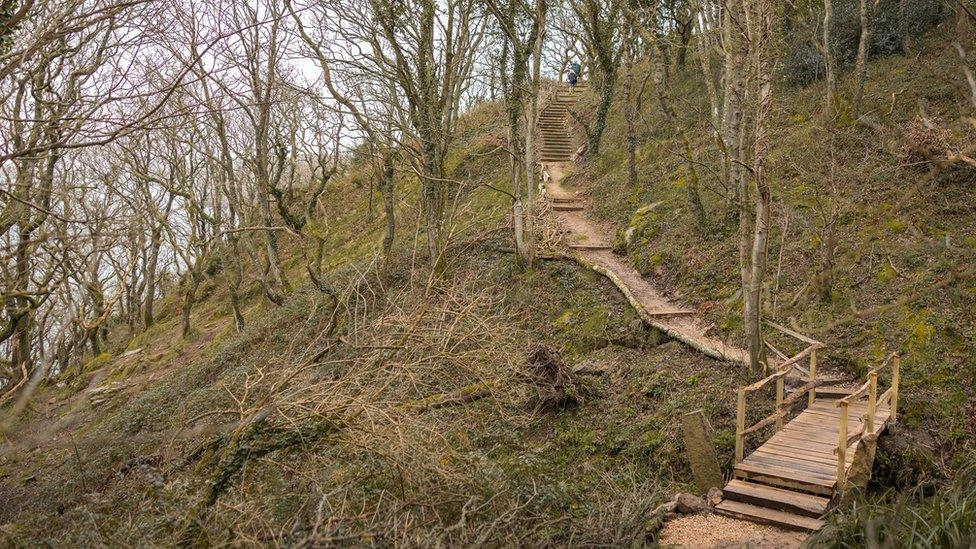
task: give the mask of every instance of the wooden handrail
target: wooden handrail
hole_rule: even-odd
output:
[[[897,408],[897,402],[900,380],[900,357],[896,351],[890,354],[881,365],[870,370],[868,381],[857,390],[846,397],[837,401],[836,406],[840,408],[840,423],[838,437],[838,444],[835,450],[837,457],[837,474],[838,490],[843,491],[846,486],[846,451],[851,442],[860,439],[865,433],[873,435],[876,431],[875,421],[879,404],[889,403],[891,421],[896,420]],[[867,409],[861,420],[861,427],[849,436],[847,423],[849,415],[849,407],[851,402],[867,395]],[[878,373],[890,365],[892,369],[892,386],[879,397],[877,393]]]
[[[890,404],[891,399],[893,395],[893,387],[888,388],[882,395],[878,397],[877,402],[877,406],[882,406],[886,404]]]
[[[815,388],[822,383],[816,381],[817,361],[817,350],[826,347],[823,343],[807,338],[788,329],[767,321],[771,326],[810,344],[799,353],[778,365],[775,372],[756,382],[738,389],[737,398],[737,408],[735,453],[736,463],[740,462],[744,456],[744,442],[745,436],[771,424],[775,423],[777,431],[781,429],[787,408],[804,394],[808,394],[808,404],[812,404],[815,398]],[[775,398],[775,411],[749,428],[745,427],[745,399],[748,394],[760,390],[772,381],[776,381]],[[810,362],[808,383],[788,398],[785,398],[785,378],[794,367],[802,374],[806,373],[798,365],[801,360],[810,357]],[[785,357],[783,353],[768,343],[766,345],[778,355]]]
[[[789,368],[780,370],[752,384],[742,388],[747,393],[754,392],[764,387],[768,383],[776,379],[779,379],[785,376],[789,373]]]
[[[803,335],[790,329],[768,320],[764,320],[764,323],[773,328],[783,333],[808,344],[817,346],[819,348],[824,348],[826,345],[822,342],[813,339]]]
[[[790,406],[801,399],[808,391],[812,391],[817,387],[828,382],[825,380],[815,380],[800,387],[781,403],[777,406],[777,410],[749,427],[742,430],[742,435],[748,435],[773,423],[775,419],[784,417]]]
[[[869,389],[870,382],[866,382],[858,388],[858,389],[847,396],[839,400],[836,404],[837,407],[841,407],[841,403],[848,405],[854,400],[859,398],[867,394]],[[872,371],[871,373],[876,375],[876,372]]]
[[[838,445],[836,449],[837,457],[837,467],[836,472],[838,489],[842,492],[845,488],[846,460],[846,453],[848,444],[847,431],[847,426],[849,410],[849,403],[842,400],[838,402],[840,409]]]

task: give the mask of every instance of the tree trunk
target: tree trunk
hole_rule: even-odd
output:
[[[867,74],[867,64],[871,40],[871,32],[872,4],[871,0],[860,0],[860,31],[859,44],[856,62],[856,81],[852,107],[852,116],[854,120],[860,119],[863,91]]]
[[[389,260],[395,236],[395,219],[394,208],[395,204],[394,171],[394,162],[393,153],[389,146],[385,146],[383,150],[382,157],[383,166],[380,185],[382,194],[384,198],[384,206],[386,226],[386,230],[383,241],[383,247],[384,257]]]
[[[589,155],[595,156],[599,155],[603,132],[604,134],[608,114],[612,102],[616,77],[615,71],[611,70],[609,74],[604,75],[604,79],[603,84],[600,90],[600,100],[596,112],[595,122],[588,138],[587,153]]]
[[[772,104],[772,54],[771,50],[773,10],[768,0],[754,0],[747,9],[747,25],[754,80],[755,106],[753,140],[753,173],[756,189],[755,214],[750,243],[750,233],[745,219],[740,219],[740,268],[743,280],[744,318],[750,369],[756,372],[765,361],[761,329],[762,307],[762,289],[766,266],[771,194],[765,171],[765,165],[770,143],[768,135],[768,119]],[[749,257],[745,264],[747,252]]]
[[[825,8],[825,13],[823,23],[823,48],[826,70],[826,109],[825,113],[827,120],[832,120],[836,113],[836,90],[837,86],[835,61],[833,52],[832,43],[833,5],[833,0],[825,0],[824,4]]]
[[[191,331],[191,325],[190,316],[195,299],[197,289],[202,279],[202,274],[195,272],[198,265],[194,265],[186,275],[185,281],[184,295],[182,307],[182,327],[181,336],[185,340],[189,338]],[[205,260],[201,258],[195,263],[200,263]]]
[[[527,259],[529,269],[533,266],[536,253],[535,228],[534,223],[536,194],[539,184],[536,167],[535,154],[536,145],[535,140],[535,128],[538,117],[538,106],[541,78],[541,58],[545,34],[547,10],[547,0],[536,0],[535,23],[541,29],[536,33],[532,45],[532,73],[530,77],[529,94],[527,101],[527,110],[525,134],[524,169],[526,176],[526,194],[525,227]]]
[[[235,323],[235,329],[237,333],[243,332],[245,325],[245,320],[242,313],[240,303],[239,290],[243,282],[243,266],[240,259],[241,253],[239,241],[236,235],[230,234],[228,240],[230,247],[230,253],[225,255],[225,259],[230,268],[229,271],[230,275],[227,281],[229,297],[232,313]]]
[[[158,226],[153,229],[151,236],[151,247],[149,255],[148,262],[145,267],[145,294],[143,310],[143,321],[145,329],[151,327],[154,321],[154,302],[156,291],[157,274],[159,253],[162,243],[162,229]]]
[[[906,56],[910,55],[910,43],[908,11],[909,0],[899,0],[899,18],[901,46],[903,54]]]
[[[723,153],[723,173],[726,181],[727,203],[727,217],[732,221],[738,219],[747,197],[740,192],[743,187],[742,176],[742,128],[743,82],[742,65],[744,54],[745,43],[732,17],[733,10],[738,16],[741,11],[741,0],[731,0],[723,13],[723,38],[726,54],[724,73],[725,86],[722,111],[722,127],[720,147]]]
[[[634,52],[629,27],[625,36],[628,41],[627,50],[625,54],[625,78],[623,83],[624,89],[624,103],[626,127],[627,155],[628,163],[628,186],[632,191],[638,188],[638,173],[636,157],[637,143],[636,122],[637,114],[635,110],[634,85]]]

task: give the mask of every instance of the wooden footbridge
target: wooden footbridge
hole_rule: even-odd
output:
[[[738,390],[735,464],[731,479],[723,490],[723,501],[716,506],[716,511],[729,516],[799,530],[815,531],[823,525],[822,518],[832,501],[850,487],[866,482],[874,456],[874,438],[896,419],[899,385],[899,356],[893,353],[879,366],[870,370],[867,381],[857,388],[825,387],[826,380],[817,378],[817,357],[824,344],[772,323],[767,324],[805,343],[807,348],[790,359],[773,349],[782,358],[773,373],[761,380]],[[776,406],[771,414],[749,426],[747,422],[747,398],[772,387]],[[745,456],[747,437],[771,430],[773,435]],[[785,395],[785,379],[792,372],[798,372],[804,384],[789,395]],[[879,396],[879,376],[890,373],[887,389]]]

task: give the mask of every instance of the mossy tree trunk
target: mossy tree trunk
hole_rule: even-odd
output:
[[[832,44],[833,4],[833,0],[824,0],[823,39],[823,53],[825,61],[826,73],[826,105],[825,116],[827,120],[832,120],[836,114],[837,101],[836,94],[837,83],[836,74],[836,61],[834,55]]]
[[[771,191],[766,173],[766,160],[770,147],[768,120],[772,105],[772,33],[773,9],[770,0],[752,0],[744,3],[747,38],[749,46],[750,90],[753,126],[752,155],[752,177],[755,189],[755,202],[753,206],[753,220],[750,228],[747,212],[740,212],[740,271],[742,279],[744,307],[744,321],[750,369],[756,372],[765,361],[764,346],[762,342],[761,322],[762,290],[765,274],[771,201]],[[743,198],[749,193],[743,184],[739,191]]]
[[[522,0],[488,0],[486,4],[500,30],[504,40],[499,60],[501,90],[505,100],[508,125],[510,164],[510,175],[513,183],[512,206],[516,259],[521,268],[528,269],[533,265],[535,258],[532,215],[536,184],[533,134],[537,109],[542,37],[547,9],[547,0],[536,0],[534,6]],[[530,60],[533,65],[530,73]]]
[[[867,64],[871,40],[871,35],[873,11],[873,5],[872,0],[860,0],[860,33],[855,72],[856,81],[852,105],[852,116],[854,120],[860,119],[863,91],[867,75]]]
[[[579,19],[588,53],[592,54],[593,81],[594,87],[600,94],[599,102],[596,109],[594,122],[587,127],[587,150],[589,155],[599,156],[601,143],[614,93],[617,77],[617,71],[623,51],[622,42],[618,29],[621,27],[620,20],[623,7],[622,0],[574,0],[571,5]]]

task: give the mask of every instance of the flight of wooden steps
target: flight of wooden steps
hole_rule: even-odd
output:
[[[561,87],[540,115],[537,124],[541,138],[539,160],[543,162],[565,162],[570,160],[574,151],[572,139],[567,131],[567,124],[568,108],[573,105],[587,88],[586,84],[580,82],[574,89],[567,86]]]
[[[826,511],[830,499],[821,496],[740,479],[732,479],[723,490],[723,501],[715,507],[716,512],[731,517],[780,527],[793,530],[808,531],[815,531],[821,528],[824,524],[821,518]]]

